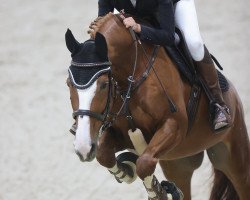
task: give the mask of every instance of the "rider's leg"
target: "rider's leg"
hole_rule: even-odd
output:
[[[215,111],[213,122],[213,126],[214,130],[218,130],[225,127],[229,125],[230,117],[228,109],[224,101],[218,80],[218,76],[213,62],[209,52],[204,45],[203,41],[200,34],[194,0],[181,0],[176,4],[175,11],[175,19],[176,25],[184,34],[188,48],[192,57],[196,63],[196,68],[206,82],[216,102]]]

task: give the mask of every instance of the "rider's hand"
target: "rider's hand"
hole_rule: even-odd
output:
[[[141,32],[141,28],[140,24],[136,23],[134,19],[131,17],[127,17],[129,18],[125,18],[123,21],[123,22],[126,27],[127,28],[132,27],[133,30],[138,33]]]

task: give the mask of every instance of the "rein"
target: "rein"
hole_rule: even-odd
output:
[[[129,31],[132,37],[135,48],[135,58],[133,66],[133,70],[132,75],[127,78],[129,83],[128,88],[126,93],[127,94],[123,96],[122,95],[123,103],[120,109],[117,114],[118,117],[122,111],[126,107],[127,107],[128,102],[130,99],[132,88],[133,83],[135,82],[134,78],[137,65],[138,55],[138,41],[136,37],[135,33],[130,26]]]
[[[150,60],[142,44],[142,43],[136,34],[133,30],[132,27],[129,27],[129,31],[132,38],[135,44],[136,54],[136,58],[135,63],[136,61],[137,63],[138,47],[138,43],[139,43],[147,60],[149,66],[143,74],[142,78],[137,82],[134,79],[134,73],[136,68],[136,62],[135,64],[133,70],[132,76],[130,76],[128,77],[129,85],[130,87],[133,83],[134,84],[133,88],[132,91],[133,90],[137,89],[148,76],[151,69],[153,69],[153,71],[159,82],[163,90],[169,104],[170,110],[172,113],[177,112],[177,108],[176,106],[168,94],[159,77],[153,66],[158,50],[160,46],[155,44],[151,58]],[[121,9],[120,14],[115,15],[122,23],[125,16],[126,14],[123,9],[122,11]],[[126,97],[130,98],[131,89],[130,91],[129,89],[125,98],[124,103],[128,100],[127,99]],[[129,92],[129,96],[128,94]]]

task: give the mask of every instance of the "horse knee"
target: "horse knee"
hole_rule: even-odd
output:
[[[152,156],[146,154],[142,154],[137,160],[136,165],[136,172],[139,177],[143,180],[147,177],[152,175],[154,173],[156,166],[156,165],[158,161],[157,159],[152,157]]]
[[[192,57],[195,61],[201,61],[204,57],[204,44],[202,40],[193,38],[188,41],[187,40],[187,45],[189,50]]]
[[[107,168],[112,168],[116,163],[115,155],[114,152],[106,150],[107,151],[102,151],[102,149],[97,149],[96,156],[97,161],[103,166]]]

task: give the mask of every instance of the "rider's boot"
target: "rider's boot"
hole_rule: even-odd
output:
[[[225,103],[222,94],[219,84],[217,72],[211,57],[210,54],[205,46],[204,47],[205,51],[204,58],[200,61],[196,62],[196,68],[197,70],[200,74],[207,84],[208,87],[212,94],[215,101],[214,106],[214,112],[212,120],[212,125],[214,130],[217,131],[227,127],[231,125],[231,119],[229,109]]]

